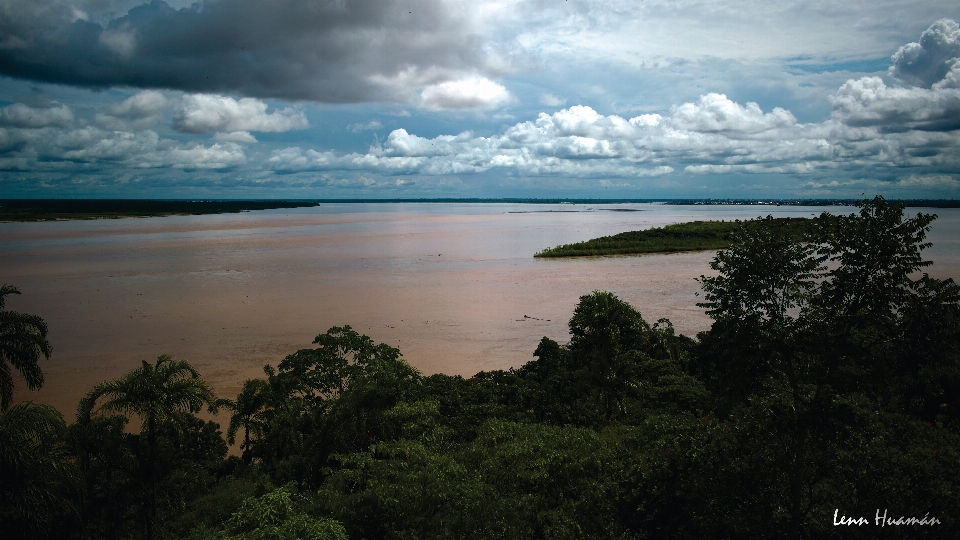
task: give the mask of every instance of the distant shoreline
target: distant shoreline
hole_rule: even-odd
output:
[[[574,198],[412,198],[408,199],[287,199],[281,200],[259,199],[0,199],[0,222],[17,222],[104,219],[113,219],[129,217],[159,217],[175,215],[192,215],[215,214],[272,209],[310,207],[322,204],[388,204],[411,203],[452,204],[592,204],[640,204],[734,206],[854,206],[858,199],[596,199]],[[945,208],[960,208],[960,200],[904,199],[888,201],[902,203],[908,207]]]
[[[0,203],[0,222],[22,222],[76,220],[111,219],[139,217],[160,217],[176,215],[196,215],[230,213],[259,210],[316,206],[316,202],[277,200],[159,200],[137,199],[2,199]]]

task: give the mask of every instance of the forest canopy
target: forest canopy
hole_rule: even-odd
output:
[[[666,318],[650,324],[638,309],[606,291],[582,295],[569,322],[569,343],[543,338],[525,366],[472,376],[423,375],[404,361],[398,348],[376,343],[347,326],[332,328],[253,379],[232,399],[217,399],[189,363],[164,356],[92,389],[70,426],[54,409],[24,401],[0,414],[0,529],[6,537],[43,538],[343,539],[458,538],[873,538],[884,514],[884,535],[956,537],[960,502],[960,289],[953,281],[929,278],[922,255],[933,215],[904,216],[904,208],[879,198],[862,202],[856,214],[820,217],[799,236],[755,224],[737,228],[710,265],[717,275],[701,278],[704,308],[714,323],[696,338],[677,334]],[[14,314],[2,311],[2,347],[15,342]],[[219,410],[227,429],[195,416],[203,407]],[[20,368],[2,348],[4,373]],[[227,457],[228,444],[240,443],[241,456]],[[124,429],[136,417],[142,427],[136,434]],[[850,527],[847,518],[868,523]]]

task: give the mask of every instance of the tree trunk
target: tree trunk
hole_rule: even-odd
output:
[[[244,449],[242,455],[244,462],[248,464],[251,462],[252,458],[250,451],[249,425],[249,418],[248,421],[244,426],[245,430],[245,436]]]
[[[156,474],[156,428],[154,419],[152,415],[147,418],[149,455],[148,453],[150,481],[146,529],[147,527],[147,540],[154,540],[154,531],[157,501],[156,496],[156,487],[157,483]]]

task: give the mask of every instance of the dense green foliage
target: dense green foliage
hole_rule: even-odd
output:
[[[631,231],[571,244],[567,244],[545,249],[533,255],[539,258],[666,253],[684,251],[715,250],[727,248],[731,243],[734,234],[745,227],[749,230],[756,228],[766,228],[776,235],[794,240],[808,237],[816,227],[816,219],[792,218],[768,218],[743,222],[737,221],[695,221],[636,231]],[[827,219],[824,215],[820,219]]]
[[[182,441],[182,437],[204,424],[191,415],[200,411],[204,403],[213,409],[215,401],[212,390],[188,363],[174,360],[168,356],[162,354],[153,365],[143,360],[142,366],[117,380],[99,384],[78,404],[77,423],[81,426],[89,424],[98,398],[108,398],[99,408],[100,413],[124,413],[137,415],[141,422],[141,432],[146,438],[146,455],[140,470],[145,471],[148,485],[144,524],[147,538],[153,540],[158,502],[158,486],[163,465],[160,452],[163,441],[160,436],[162,430],[174,431],[174,439]],[[221,454],[226,454],[225,445]]]
[[[60,413],[51,407],[24,402],[0,413],[0,509],[0,523],[6,533],[15,536],[43,536],[48,534],[57,516],[74,511],[72,499],[79,493],[79,475],[70,461],[63,441],[66,426]]]
[[[636,309],[607,291],[582,296],[569,323],[570,343],[541,339],[532,360],[518,369],[480,373],[470,378],[420,374],[401,359],[399,351],[341,326],[316,337],[313,348],[297,351],[246,384],[235,400],[215,400],[190,365],[163,357],[117,380],[96,386],[81,406],[77,422],[67,428],[57,414],[44,406],[18,405],[0,416],[0,474],[14,483],[0,485],[0,531],[37,538],[346,539],[533,538],[551,539],[802,538],[956,537],[960,530],[960,288],[951,280],[935,280],[922,273],[925,235],[934,216],[903,217],[903,208],[878,199],[862,203],[859,214],[820,218],[800,236],[780,234],[775,227],[740,227],[711,264],[717,275],[701,278],[711,329],[694,339],[677,334],[665,318],[649,325]],[[242,432],[242,458],[229,457],[218,425],[193,416],[204,404],[228,409],[230,442]],[[936,518],[935,525],[878,525],[877,511],[891,517]],[[141,419],[140,433],[126,433],[127,414]],[[843,517],[866,518],[867,526],[836,525]]]
[[[203,201],[124,199],[2,199],[0,203],[0,221],[34,221],[114,218],[233,213],[244,211],[315,206],[316,202],[269,200],[257,201],[215,200]]]

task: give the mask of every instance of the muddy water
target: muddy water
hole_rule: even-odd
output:
[[[407,361],[422,372],[471,375],[479,371],[517,367],[528,361],[542,336],[566,342],[566,324],[579,297],[597,289],[612,291],[639,309],[648,322],[668,317],[682,334],[694,334],[709,327],[709,321],[697,306],[698,276],[710,273],[711,252],[587,259],[537,260],[531,255],[542,248],[620,232],[691,220],[748,218],[760,215],[809,216],[825,209],[804,207],[685,207],[656,205],[330,204],[315,208],[224,215],[18,224],[0,224],[0,281],[17,285],[24,294],[9,299],[7,309],[40,315],[47,321],[54,355],[42,364],[47,383],[40,392],[17,391],[16,397],[52,404],[71,417],[80,398],[98,381],[117,377],[162,353],[190,361],[222,396],[234,396],[246,378],[261,376],[264,363],[275,364],[332,326],[348,324],[376,340],[399,347]],[[937,246],[930,253],[937,277],[960,276],[960,211],[936,210],[942,216],[931,236]]]

